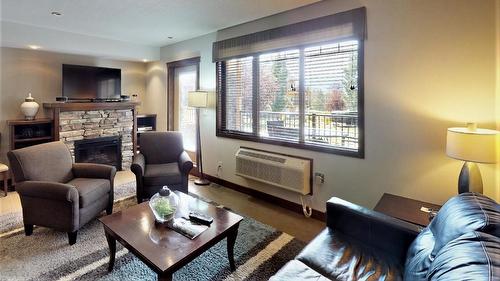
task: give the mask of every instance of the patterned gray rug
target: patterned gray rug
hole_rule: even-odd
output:
[[[0,215],[0,237],[2,237],[2,234],[8,233],[12,231],[15,231],[23,227],[22,212],[18,211],[19,212],[13,212]],[[135,181],[119,185],[114,187],[114,194],[115,202],[120,201],[135,195],[136,191]]]
[[[132,254],[120,245],[117,250],[117,258],[114,269],[111,273],[107,273],[108,248],[102,227],[98,221],[94,220],[79,231],[77,244],[69,247],[66,234],[45,228],[36,228],[32,236],[27,237],[21,232],[0,238],[0,280],[156,280],[156,274]],[[305,244],[289,235],[278,231],[270,226],[261,223],[250,218],[245,218],[240,225],[238,237],[235,246],[235,259],[237,267],[235,272],[230,272],[226,250],[226,240],[222,241],[181,269],[174,274],[174,280],[184,280],[188,281],[205,280],[266,280],[288,261],[294,258]],[[135,198],[129,198],[114,205],[116,211],[135,204]]]

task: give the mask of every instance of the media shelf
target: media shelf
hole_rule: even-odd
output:
[[[10,135],[10,149],[12,150],[26,147],[47,142],[54,141],[54,130],[53,121],[50,119],[36,119],[34,120],[8,120],[7,123],[9,127]]]
[[[140,134],[145,132],[149,132],[156,131],[157,115],[155,114],[139,114],[141,115],[137,115],[137,143],[136,150],[139,151],[140,147]]]

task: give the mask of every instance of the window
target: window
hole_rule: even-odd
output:
[[[350,40],[337,43],[311,46],[277,52],[264,53],[255,56],[218,62],[217,67],[218,71],[220,108],[224,113],[224,117],[218,128],[218,135],[301,147],[316,150],[336,152],[342,151],[356,155],[359,151],[359,116],[360,106],[358,78],[358,58],[359,46],[358,41]],[[301,88],[301,81],[305,84]]]
[[[217,67],[217,136],[235,138],[301,148],[364,158],[363,66],[364,42],[366,34],[366,9],[362,7],[357,9],[242,36],[215,42],[213,48],[213,59]]]

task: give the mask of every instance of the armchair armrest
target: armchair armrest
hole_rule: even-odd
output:
[[[75,204],[79,204],[79,197],[77,189],[72,185],[54,182],[38,181],[25,181],[20,183],[16,183],[16,191],[22,196],[37,198],[41,198],[50,200],[65,201],[71,202]]]
[[[109,179],[112,184],[116,173],[116,168],[113,166],[100,164],[86,163],[73,163],[73,175],[78,178],[94,178]]]
[[[186,151],[184,151],[180,154],[178,162],[179,164],[179,168],[183,174],[189,174],[189,173],[193,167],[193,163],[191,159]]]
[[[131,166],[131,170],[136,176],[137,177],[141,177],[144,175],[145,169],[145,158],[143,154],[139,153],[137,154],[136,154],[133,160],[133,162]]]
[[[421,232],[422,228],[418,226],[377,212],[355,204],[333,197],[327,203],[327,226],[371,247],[379,249],[390,255],[391,257],[404,262],[408,248],[417,235]]]

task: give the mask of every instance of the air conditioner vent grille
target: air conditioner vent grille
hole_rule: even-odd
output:
[[[289,156],[281,156],[279,153],[274,156],[269,152],[263,152],[256,150],[252,150],[245,148],[240,148],[236,154],[236,174],[240,176],[259,181],[302,194],[311,194],[311,189],[310,178],[312,164],[310,160]]]
[[[244,155],[252,157],[261,159],[266,160],[282,163],[286,163],[286,159],[279,157],[267,155],[266,154],[256,153],[248,151],[240,151],[240,155]]]

